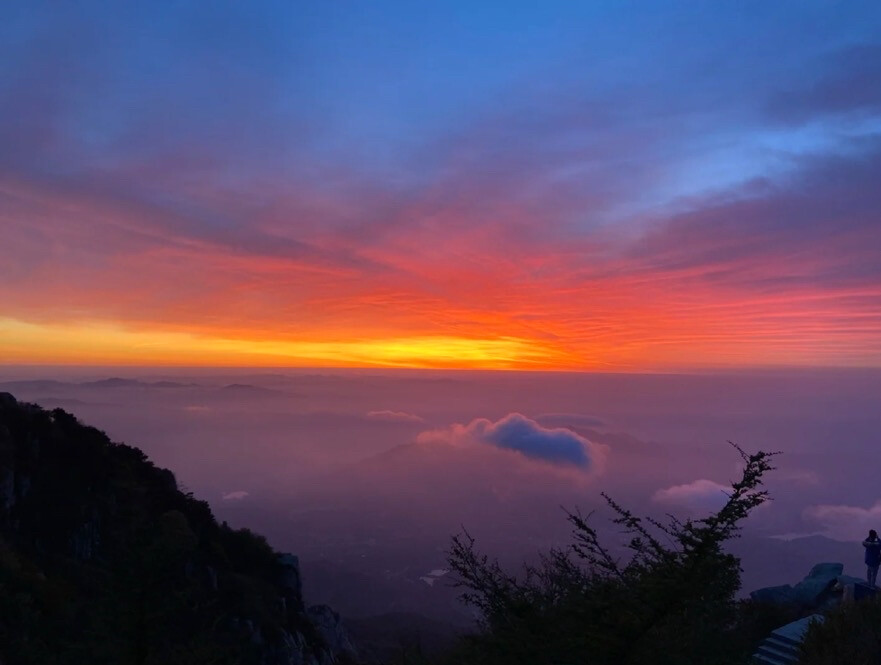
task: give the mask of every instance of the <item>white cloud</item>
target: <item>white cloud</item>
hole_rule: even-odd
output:
[[[688,507],[696,510],[710,512],[717,510],[723,506],[728,499],[727,493],[731,491],[731,487],[706,479],[699,479],[690,483],[678,485],[656,491],[651,499],[658,503]]]
[[[237,490],[222,495],[222,499],[226,501],[236,501],[244,499],[249,496],[249,492],[242,490]]]
[[[575,467],[587,471],[595,471],[601,469],[608,453],[608,447],[593,442],[568,429],[558,428],[546,428],[519,413],[511,413],[496,422],[483,418],[476,419],[467,425],[455,424],[448,428],[423,432],[418,438],[419,443],[446,442],[454,445],[485,444],[515,452],[525,457],[562,466]]]

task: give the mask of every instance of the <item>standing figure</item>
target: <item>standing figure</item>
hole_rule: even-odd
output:
[[[881,543],[875,530],[870,530],[867,539],[862,542],[865,549],[865,563],[867,567],[867,580],[870,586],[875,586],[879,565],[881,565]]]

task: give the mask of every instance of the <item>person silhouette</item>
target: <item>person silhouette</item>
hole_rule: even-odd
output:
[[[862,542],[865,549],[865,563],[867,567],[867,581],[871,586],[875,586],[879,565],[881,565],[881,543],[875,530],[870,530],[867,539]]]

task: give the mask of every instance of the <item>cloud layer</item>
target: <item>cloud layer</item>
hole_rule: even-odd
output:
[[[853,541],[864,539],[871,528],[881,532],[881,499],[867,508],[849,505],[822,504],[811,506],[805,509],[804,516],[807,520],[822,527],[824,535],[840,540]]]

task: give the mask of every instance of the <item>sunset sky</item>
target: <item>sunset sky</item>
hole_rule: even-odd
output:
[[[401,1],[53,3],[11,0],[0,11],[0,363],[292,366],[394,366],[632,371],[771,366],[881,366],[881,2],[651,2]]]

